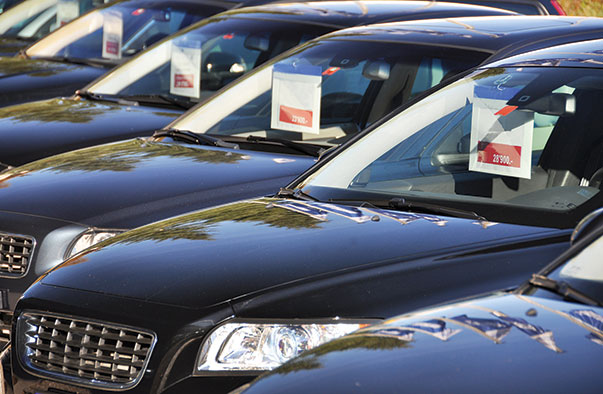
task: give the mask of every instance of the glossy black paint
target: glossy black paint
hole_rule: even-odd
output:
[[[175,105],[161,105],[172,117],[149,117],[141,121],[139,112],[129,110],[127,101],[123,101],[120,116],[114,118],[114,111],[118,110],[119,102],[95,101],[84,98],[84,94],[65,98],[60,101],[53,99],[0,109],[0,137],[12,142],[0,145],[0,163],[12,166],[18,166],[51,155],[96,144],[140,136],[148,136],[154,131],[163,127],[185,110]],[[382,2],[368,2],[361,5],[350,2],[331,2],[319,5],[298,3],[279,5],[267,5],[253,9],[247,8],[242,11],[234,10],[222,15],[234,17],[240,16],[246,19],[292,21],[292,29],[303,29],[305,25],[322,25],[326,31],[337,30],[345,27],[389,21],[421,20],[431,18],[476,15],[510,15],[506,11],[456,4],[435,4],[411,1],[399,3],[386,1]],[[0,76],[0,93],[5,91],[11,94],[0,95],[0,106],[52,97],[68,95],[106,72],[105,68],[50,62],[34,63],[28,59],[0,59],[0,73],[4,62],[16,71],[6,71],[4,77]],[[85,108],[80,113],[85,113],[85,117],[95,121],[82,121],[64,117],[74,108]],[[501,43],[491,44],[480,42],[477,47],[489,51],[501,47]],[[157,108],[140,105],[142,111],[157,112]],[[422,37],[412,37],[409,41],[414,42]],[[603,21],[599,30],[603,34]],[[591,25],[584,30],[593,30]]]
[[[25,48],[34,42],[35,40],[24,38],[0,37],[0,56],[4,57],[16,55],[20,50]]]
[[[165,137],[163,143],[135,140],[90,148],[51,157],[19,167],[0,178],[0,210],[18,214],[21,219],[1,219],[0,231],[33,236],[40,243],[52,248],[52,254],[34,254],[29,272],[24,278],[0,277],[0,288],[10,288],[9,305],[13,307],[23,290],[47,269],[61,262],[73,238],[88,227],[119,229],[128,229],[192,210],[273,193],[315,163],[315,158],[261,146],[252,150],[232,150],[189,145]],[[0,134],[12,139],[10,144],[0,144],[0,156],[9,164],[25,162],[35,147],[36,154],[49,154],[78,148],[84,144],[95,144],[147,134],[171,121],[181,113],[181,109],[141,106],[125,102],[95,101],[76,97],[69,99],[53,99],[0,109]],[[363,14],[357,4],[340,2],[326,4],[326,9],[331,9],[331,16],[341,23],[346,20],[353,24],[372,17],[372,13]],[[55,230],[61,233],[65,221],[77,224],[78,232],[68,231],[63,238],[49,238],[47,229],[30,226],[31,216],[57,219]],[[290,18],[303,19],[307,11],[310,19],[321,18],[324,22],[330,18],[305,5],[292,4],[283,6],[268,6],[276,10],[291,9]],[[370,3],[376,14],[386,18],[392,18],[391,3]],[[417,10],[417,4],[404,3],[403,9]],[[425,16],[424,3],[419,14]],[[436,13],[441,8],[432,7]]]
[[[178,217],[140,228],[100,244],[99,248],[69,260],[45,276],[26,292],[16,310],[45,310],[51,302],[53,312],[86,317],[94,310],[94,318],[148,328],[158,333],[158,341],[149,367],[151,371],[132,392],[188,392],[193,386],[200,390],[214,384],[215,392],[223,392],[242,382],[235,377],[190,378],[199,342],[208,329],[227,317],[280,318],[357,317],[385,318],[395,310],[406,310],[495,288],[511,287],[527,270],[535,270],[567,247],[568,231],[502,224],[492,226],[480,221],[420,215],[406,224],[361,208],[362,214],[380,217],[360,223],[346,217],[331,213],[323,220],[290,209],[293,200],[261,199],[232,204]],[[23,371],[17,359],[13,357],[15,391],[19,392],[27,387],[46,384]],[[169,366],[180,364],[181,368],[170,370]],[[328,208],[325,204],[316,203],[316,207]],[[439,239],[435,249],[431,239]]]
[[[70,95],[76,90],[90,81],[95,79],[107,72],[105,68],[41,60],[25,59],[14,57],[0,58],[0,107],[11,106],[16,104],[45,99],[52,97]]]
[[[200,147],[172,141],[166,138],[163,143],[132,141],[95,147],[52,157],[17,168],[0,178],[0,211],[11,212],[11,218],[0,216],[0,231],[32,236],[52,251],[47,254],[34,253],[31,269],[23,279],[0,277],[0,288],[10,288],[9,304],[12,308],[24,289],[43,272],[62,261],[72,239],[87,227],[128,229],[192,210],[273,193],[316,162],[309,156],[286,154],[274,149],[271,154],[266,147],[257,147],[268,152]],[[78,147],[82,139],[97,143],[143,134],[167,123],[178,115],[181,110],[166,108],[156,108],[74,98],[51,100],[0,109],[0,135],[11,144],[0,144],[0,156],[21,160],[34,145],[49,153]],[[543,24],[545,29],[522,32],[511,18],[497,19],[500,33],[493,33],[497,28],[479,18],[464,19],[476,28],[468,28],[452,21],[419,21],[395,27],[360,27],[354,29],[358,38],[374,36],[382,40],[395,39],[413,42],[445,40],[450,45],[460,41],[464,47],[475,40],[487,51],[506,46],[516,38],[527,40],[538,32],[547,38],[557,28],[573,33],[577,29],[591,29],[591,34],[599,34],[595,26],[600,25],[603,32],[603,23],[594,19],[574,18],[551,19],[542,17],[526,17],[522,20]],[[57,221],[53,229],[59,232],[65,221],[77,224],[77,232],[68,230],[62,238],[51,237],[44,226],[36,227],[32,217],[42,217]],[[249,158],[261,157],[261,171],[257,170],[254,160],[231,160],[242,155]],[[436,28],[451,34],[434,36],[431,32]],[[521,50],[522,46],[516,43],[511,50]],[[511,25],[514,33],[503,34]],[[382,5],[382,14],[392,11]],[[345,3],[338,3],[337,7],[345,7]],[[340,19],[340,12],[333,12]],[[330,36],[337,38],[338,32]]]
[[[603,331],[603,308],[568,300],[548,290],[538,290],[526,283],[511,293],[491,295],[441,307],[422,310],[390,319],[383,323],[329,343],[307,353],[258,379],[249,387],[241,387],[236,393],[276,393],[285,390],[289,393],[305,393],[316,390],[328,392],[387,393],[399,392],[400,388],[413,392],[483,392],[486,388],[490,392],[597,392],[603,382],[600,376],[592,373],[592,367],[602,361]],[[538,274],[546,275],[557,269],[603,235],[602,210],[592,213],[580,226],[581,230],[572,247]]]
[[[566,15],[565,12],[557,0],[450,0],[453,2],[482,5],[506,9],[527,15]]]
[[[162,392],[171,393],[199,391],[223,392],[241,383],[245,378],[231,376],[192,378],[192,368],[202,338],[216,324],[232,316],[239,318],[330,318],[335,316],[355,318],[380,318],[449,299],[516,285],[530,271],[535,271],[567,248],[570,231],[409,213],[408,220],[396,220],[379,211],[338,206],[351,211],[349,216],[334,213],[327,203],[305,203],[330,213],[319,217],[303,214],[295,209],[296,200],[261,199],[231,204],[158,222],[116,237],[64,263],[44,276],[27,291],[17,305],[17,314],[24,310],[40,310],[145,328],[154,331],[159,338],[149,365],[149,372],[132,392]],[[51,382],[26,371],[13,351],[13,382],[17,391],[33,388],[41,392],[51,387],[78,392],[77,388],[64,382]],[[360,223],[352,219],[358,212],[364,218]],[[16,177],[8,180],[7,188],[20,179]],[[43,176],[45,169],[40,169],[38,173],[24,176]],[[54,193],[75,189],[72,185]]]
[[[569,316],[567,312],[589,310],[603,317],[603,308],[524,296],[500,295],[393,319],[362,334],[354,335],[330,343],[285,365],[265,376],[242,393],[266,393],[350,392],[359,393],[434,392],[497,393],[522,392],[598,392],[603,382],[600,375],[594,374],[592,368],[603,360],[601,340],[602,331],[595,332]],[[552,333],[550,344],[545,337],[539,341],[516,326],[506,327],[505,320],[496,317],[501,314],[521,320]],[[444,339],[408,327],[421,322],[443,323],[451,337]],[[479,322],[484,325],[481,331],[453,318],[485,319]],[[492,331],[484,333],[489,327]]]
[[[276,155],[259,152],[243,152],[190,145],[146,141],[141,139],[100,146],[82,151],[76,151],[21,167],[22,175],[0,182],[0,206],[7,207],[0,214],[3,226],[18,234],[30,235],[40,241],[35,262],[26,276],[19,280],[1,277],[0,285],[14,289],[9,296],[9,303],[14,306],[22,291],[40,275],[63,260],[66,249],[75,236],[89,227],[127,229],[195,209],[199,209],[248,197],[264,195],[276,190],[300,172],[312,165],[314,160],[308,157],[292,155]],[[27,193],[10,193],[11,189],[22,190]],[[63,185],[63,187],[49,189],[50,184]],[[97,157],[92,162],[89,157]],[[44,169],[37,172],[36,167]]]

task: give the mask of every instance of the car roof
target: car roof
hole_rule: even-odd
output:
[[[526,67],[530,66],[549,67],[569,67],[592,68],[603,68],[603,39],[595,39],[551,47],[518,55],[489,64],[485,67]]]
[[[460,16],[507,15],[518,15],[510,11],[487,7],[473,5],[427,1],[367,0],[363,1],[341,1],[305,2],[278,4],[271,4],[228,11],[219,16],[241,16],[257,19],[277,19],[283,21],[301,21],[308,23],[320,24],[338,27],[346,27],[379,22],[407,20]]]
[[[427,45],[453,47],[497,53],[490,61],[515,54],[568,42],[599,38],[603,35],[603,19],[591,17],[545,16],[518,16],[497,16],[432,19],[403,22],[384,23],[350,28],[331,33],[322,37],[332,39],[345,39],[421,43]]]
[[[557,0],[448,0],[448,1],[471,4],[475,4],[506,9],[528,15],[565,15],[565,12],[560,5]],[[437,2],[441,0],[433,0]]]

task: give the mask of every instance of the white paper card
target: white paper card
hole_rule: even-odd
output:
[[[181,46],[172,43],[170,74],[170,93],[176,95],[198,98],[200,97],[201,67],[201,52],[200,43],[197,43],[197,47]]]
[[[529,179],[531,175],[532,147],[532,140],[534,124],[534,117],[533,112],[519,111],[516,106],[507,105],[508,100],[517,93],[518,89],[506,88],[501,90],[499,86],[476,86],[474,90],[474,97],[472,115],[469,170],[488,173]]]
[[[123,22],[121,14],[117,12],[108,12],[104,15],[103,26],[102,58],[119,59],[121,58],[121,54],[123,31]]]
[[[271,128],[276,129],[316,134],[320,134],[320,111],[322,71],[320,66],[304,65],[296,66],[285,64],[275,64],[273,69],[272,88]]]
[[[57,20],[58,26],[62,26],[66,24],[79,16],[79,0],[59,0],[57,4]]]

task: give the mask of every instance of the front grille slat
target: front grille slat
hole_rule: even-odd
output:
[[[19,353],[27,366],[39,373],[51,375],[56,378],[96,387],[109,387],[115,390],[130,388],[141,379],[155,341],[154,334],[100,322],[94,322],[42,313],[25,312],[19,318],[18,328],[26,342],[20,346]]]
[[[26,274],[33,250],[34,244],[34,239],[31,237],[16,235],[12,234],[0,233],[0,275],[17,276],[22,276]]]

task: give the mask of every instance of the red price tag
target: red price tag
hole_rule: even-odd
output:
[[[312,111],[298,109],[282,105],[280,106],[279,121],[308,127],[312,127],[312,118],[313,116]]]
[[[193,88],[194,86],[194,75],[190,74],[175,74],[174,77],[174,87],[179,88]]]
[[[492,164],[502,166],[519,168],[521,164],[521,146],[516,146],[490,142],[478,141],[478,151],[477,160],[478,162]]]
[[[117,42],[113,41],[107,41],[106,44],[106,51],[107,53],[117,55],[118,53],[119,45]]]

